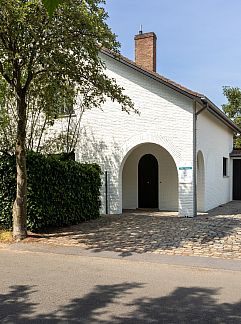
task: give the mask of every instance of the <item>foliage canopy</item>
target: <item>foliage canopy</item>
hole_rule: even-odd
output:
[[[44,4],[49,15],[52,16],[54,11],[57,7],[60,4],[61,0],[42,0],[43,4]]]
[[[60,156],[46,156],[33,152],[28,152],[27,156],[28,176],[28,210],[27,225],[29,230],[34,231],[52,226],[57,227],[76,224],[81,222],[99,217],[100,201],[100,191],[101,181],[100,176],[101,172],[99,166],[92,164],[81,164],[77,162],[66,159],[64,155]],[[16,169],[14,156],[8,154],[0,156],[0,226],[9,230],[12,226],[11,207],[16,193],[14,185],[16,178]]]
[[[52,109],[58,95],[64,92],[67,97],[72,86],[81,93],[91,89],[89,97],[93,104],[98,105],[104,101],[106,96],[118,101],[122,106],[123,110],[128,110],[133,105],[130,99],[124,95],[122,89],[118,87],[113,79],[109,79],[104,73],[103,64],[98,55],[102,47],[118,52],[119,43],[116,41],[116,37],[106,23],[107,14],[101,6],[103,0],[66,0],[61,2],[50,20],[40,1],[36,0],[0,0],[0,72],[10,86],[14,89],[20,88],[26,92],[33,91],[33,97],[38,92],[40,98],[48,92],[48,99],[53,101],[47,103],[48,108]]]
[[[28,119],[28,109],[34,99],[33,111],[37,106],[41,108],[47,116],[54,116],[61,105],[65,104],[67,100],[71,101],[75,100],[77,94],[83,97],[87,109],[93,107],[100,107],[107,97],[118,102],[124,111],[128,111],[134,108],[131,99],[123,93],[123,89],[117,85],[115,81],[105,74],[104,66],[99,54],[102,47],[118,53],[119,44],[106,22],[107,14],[102,6],[105,2],[101,0],[67,0],[61,1],[53,12],[50,18],[41,0],[0,0],[0,75],[1,81],[15,104],[13,106],[13,114],[16,118],[16,147],[17,183],[16,198],[13,210],[13,233],[15,238],[25,238],[26,232],[27,180],[26,157],[26,130]],[[5,108],[5,98],[0,97],[0,109]],[[7,114],[0,122],[4,126],[8,121]]]
[[[227,103],[222,105],[222,108],[225,113],[237,126],[241,128],[241,89],[237,87],[232,87],[227,86],[223,87],[223,94],[224,94],[228,101]],[[241,148],[241,140],[240,135],[234,137],[234,147],[237,148]]]

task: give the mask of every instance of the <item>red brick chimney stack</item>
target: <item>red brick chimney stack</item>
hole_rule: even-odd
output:
[[[139,65],[145,69],[155,72],[156,72],[156,42],[157,38],[154,32],[144,33],[143,34],[141,30],[138,35],[135,36],[135,62]]]

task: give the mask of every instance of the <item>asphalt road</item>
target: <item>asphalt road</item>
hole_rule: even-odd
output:
[[[226,270],[157,263],[148,261],[94,257],[87,255],[77,255],[19,251],[8,249],[0,249],[0,323],[114,323],[237,323],[241,324],[241,271]]]

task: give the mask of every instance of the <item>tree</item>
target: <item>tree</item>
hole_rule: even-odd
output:
[[[78,143],[81,129],[81,122],[83,113],[87,110],[93,108],[94,99],[93,92],[86,91],[84,94],[80,94],[75,101],[76,96],[75,89],[71,87],[56,89],[54,93],[48,91],[45,82],[37,86],[34,83],[33,90],[29,94],[27,98],[27,106],[26,145],[26,149],[46,154],[73,153]],[[0,153],[8,153],[13,154],[14,150],[16,134],[16,117],[14,113],[15,105],[15,99],[5,80],[0,78]],[[98,102],[94,104],[97,106]]]
[[[15,132],[14,131],[14,116],[15,115],[11,114],[12,110],[12,94],[10,90],[6,81],[0,77],[0,152],[7,152],[9,153],[14,151]]]
[[[222,105],[222,108],[225,113],[237,126],[241,128],[241,89],[237,87],[232,87],[226,86],[224,87],[223,88],[223,93],[228,100],[228,103]],[[241,148],[241,140],[240,135],[235,135],[234,138],[234,147],[237,148]]]
[[[26,99],[27,105],[26,120],[27,118],[26,131],[26,150],[34,150],[38,152],[42,150],[43,141],[45,140],[45,134],[49,131],[60,114],[63,106],[63,101],[65,100],[65,104],[71,101],[71,105],[73,106],[73,93],[68,95],[66,99],[63,97],[63,90],[51,95],[46,90],[46,83],[31,87],[34,89],[28,95]],[[15,145],[17,120],[15,112],[16,101],[13,93],[5,80],[0,78],[0,152],[13,154]],[[56,140],[56,136],[51,136],[52,143]]]
[[[13,96],[15,104],[14,111],[16,118],[16,142],[15,149],[17,172],[17,186],[16,197],[13,207],[13,238],[18,239],[25,238],[27,234],[26,227],[27,198],[26,145],[26,130],[28,119],[28,107],[37,95],[38,106],[43,105],[45,111],[50,116],[55,114],[57,106],[69,98],[73,94],[82,96],[86,93],[90,94],[86,100],[88,107],[94,106],[100,107],[107,97],[120,103],[122,110],[127,111],[133,108],[133,104],[128,96],[123,94],[123,89],[116,84],[114,80],[107,77],[104,70],[104,66],[99,56],[99,52],[103,47],[118,53],[119,42],[106,23],[107,14],[101,6],[105,0],[66,0],[61,2],[50,19],[45,8],[40,0],[0,0],[0,75],[6,82],[8,89]]]

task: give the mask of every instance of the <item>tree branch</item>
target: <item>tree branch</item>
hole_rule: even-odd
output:
[[[2,62],[0,60],[0,72],[6,81],[12,86],[14,86],[13,78],[12,80],[4,71]]]

